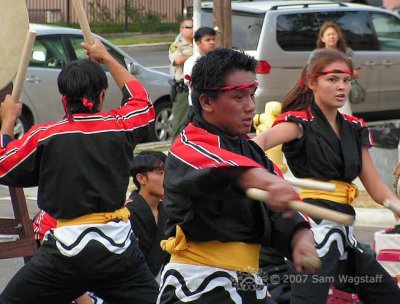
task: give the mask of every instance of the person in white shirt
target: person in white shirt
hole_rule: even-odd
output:
[[[191,88],[190,85],[190,78],[194,64],[199,57],[204,55],[216,48],[215,42],[216,32],[215,30],[209,27],[201,27],[195,31],[194,38],[195,42],[198,47],[199,53],[194,54],[185,61],[183,70],[184,78],[184,83],[188,86],[189,90],[188,103],[189,101],[189,122],[192,112]],[[189,77],[186,77],[187,74]]]

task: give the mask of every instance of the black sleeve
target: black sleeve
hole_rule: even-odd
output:
[[[176,192],[185,195],[208,197],[213,199],[226,196],[231,191],[238,192],[242,192],[237,183],[237,178],[242,171],[247,169],[250,167],[225,167],[213,168],[195,169],[176,158],[172,158],[168,156],[165,169],[164,183],[164,187],[169,189],[173,192]]]
[[[271,228],[272,226],[271,237],[271,247],[272,247],[280,252],[289,259],[291,259],[292,255],[291,241],[294,234],[299,228],[310,228],[309,224],[299,212],[294,212],[292,217],[288,218],[283,217],[281,213],[270,212]]]

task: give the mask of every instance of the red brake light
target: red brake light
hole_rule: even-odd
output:
[[[259,61],[256,71],[256,74],[269,74],[271,70],[271,68],[270,64],[266,61]]]

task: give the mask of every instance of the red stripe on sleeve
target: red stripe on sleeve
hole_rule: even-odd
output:
[[[275,120],[272,126],[272,127],[280,123],[293,121],[292,120],[292,118],[295,118],[300,119],[306,121],[310,120],[309,119],[307,115],[306,111],[288,111],[290,112],[286,112],[278,116]],[[312,116],[311,119],[313,118]]]
[[[206,131],[203,129],[195,127],[193,124],[189,124],[189,125],[174,143],[170,150],[174,155],[190,165],[198,169],[213,167],[242,166],[243,167],[258,167],[263,168],[262,166],[253,160],[241,155],[225,150],[220,147],[219,137]]]

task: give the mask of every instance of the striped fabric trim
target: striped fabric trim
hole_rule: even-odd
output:
[[[131,226],[130,221],[126,222],[121,221],[117,222],[111,222],[104,224],[97,224],[83,225],[65,226],[53,229],[44,237],[46,238],[53,237],[56,241],[56,245],[60,253],[69,257],[76,256],[92,241],[98,242],[104,245],[106,249],[115,254],[120,254],[124,253],[131,243],[130,237],[133,233]]]
[[[307,116],[307,112],[305,111],[292,111],[286,112],[278,116],[274,122],[272,127],[280,123],[285,122],[296,122],[292,120],[294,119],[299,119],[305,122],[314,120],[314,116],[312,113],[310,107],[308,110],[309,116]]]
[[[35,218],[33,225],[34,227],[33,231],[34,233],[34,238],[35,240],[39,240],[41,239],[40,234],[41,227],[40,225],[43,220],[44,216],[45,216],[45,212],[42,210],[41,209]]]
[[[45,234],[50,230],[56,227],[56,225],[57,221],[47,213],[45,211],[41,210],[40,210],[38,214],[35,216],[33,224],[34,239],[38,240],[42,240],[43,239]]]
[[[366,123],[365,122],[362,118],[357,118],[359,117],[352,116],[345,114],[341,114],[344,119],[345,120],[351,123],[357,124],[361,126],[362,127],[367,127]]]
[[[321,257],[325,256],[329,251],[334,242],[342,256],[348,246],[354,247],[357,245],[357,241],[353,233],[353,226],[346,226],[327,220],[323,220],[318,224],[309,217],[309,222],[311,225],[311,229],[313,233],[316,244],[316,248],[319,255]]]
[[[183,131],[178,139],[174,143],[169,152],[183,162],[196,169],[215,167],[239,166],[248,167],[263,167],[253,160],[221,148],[220,139],[217,135],[212,134],[200,128],[195,127],[193,124],[189,124],[189,126]]]
[[[367,125],[363,119],[355,116],[351,116],[346,114],[342,114],[343,119],[353,124],[358,125],[363,128],[368,128]],[[368,131],[368,135],[369,143],[370,146],[374,146],[375,144],[374,140],[373,140],[371,132]]]
[[[259,274],[232,271],[216,267],[204,266],[176,263],[168,263],[165,267],[161,275],[160,290],[157,303],[162,303],[162,299],[168,299],[171,303],[180,301],[184,303],[197,302],[203,303],[202,298],[204,296],[208,299],[212,299],[214,294],[217,298],[221,299],[221,294],[225,294],[230,298],[230,302],[240,304],[246,301],[240,294],[244,291],[253,293],[252,299],[252,303],[265,303],[267,295],[267,288]]]
[[[184,130],[181,135],[182,144],[193,149],[197,152],[213,160],[218,163],[222,163],[226,162],[228,165],[233,166],[239,166],[234,161],[228,160],[223,159],[222,157],[215,153],[213,153],[206,148],[188,139]],[[218,139],[218,147],[219,145],[219,137]]]

